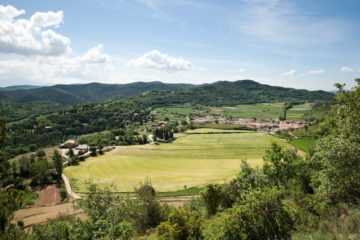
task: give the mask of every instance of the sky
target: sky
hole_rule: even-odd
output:
[[[360,0],[207,0],[65,0],[57,1],[27,0],[12,1],[0,0],[0,87],[20,84],[45,85],[97,82],[122,84],[139,81],[160,81],[170,83],[185,83],[200,84],[226,80],[230,81],[250,79],[266,84],[314,90],[333,90],[336,82],[345,83],[349,88],[355,85],[354,79],[360,76]]]

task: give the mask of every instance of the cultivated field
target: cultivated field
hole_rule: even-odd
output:
[[[285,141],[264,133],[243,131],[239,132],[230,132],[222,133],[218,131],[201,129],[192,133],[198,134],[187,134],[170,144],[126,146],[118,147],[114,150],[104,155],[87,159],[78,166],[67,167],[64,172],[68,177],[73,185],[80,191],[85,191],[85,180],[92,179],[95,184],[102,186],[107,186],[114,184],[119,192],[125,192],[130,191],[147,177],[150,178],[154,186],[158,191],[165,192],[180,190],[184,189],[184,185],[188,188],[202,185],[213,182],[220,182],[231,179],[239,170],[241,159],[246,159],[253,167],[262,164],[262,157],[266,149],[270,146],[271,142],[277,142],[284,146],[291,147]],[[204,132],[214,131],[211,133],[204,133]]]
[[[290,109],[287,112],[287,116],[285,117],[289,120],[301,120],[306,112],[310,111],[312,107],[313,104],[311,103],[303,103],[305,104],[295,105]]]
[[[292,146],[293,145],[298,149],[302,151],[307,152],[315,146],[315,141],[314,139],[298,138],[291,141]]]
[[[245,104],[239,105],[235,107],[220,107],[212,108],[211,110],[211,114],[213,114],[227,117],[240,118],[248,119],[252,118],[263,119],[278,119],[282,111],[283,111],[284,103],[260,103],[256,104]]]
[[[165,118],[169,118],[170,120],[174,120],[179,121],[187,118],[185,117],[194,112],[194,110],[191,106],[185,105],[180,105],[178,106],[164,107],[156,108],[155,110],[157,119],[162,120]]]
[[[232,107],[207,107],[203,106],[196,109],[189,105],[182,105],[167,107],[155,108],[157,119],[161,120],[167,118],[178,121],[187,118],[185,117],[192,113],[203,115],[213,115],[230,118],[241,118],[248,119],[255,118],[260,120],[271,119],[278,119],[282,114],[284,110],[284,102],[279,102],[277,103],[267,103],[247,104],[243,104]],[[311,110],[312,103],[305,103],[303,104],[295,105],[287,111],[287,120],[301,120],[303,116],[307,111]]]

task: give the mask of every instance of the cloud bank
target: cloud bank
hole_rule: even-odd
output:
[[[16,84],[16,80],[20,79],[32,82],[57,83],[61,82],[65,83],[80,82],[85,79],[88,80],[92,78],[101,76],[105,79],[106,71],[113,69],[111,57],[104,52],[104,47],[101,43],[90,49],[83,54],[78,56],[71,56],[71,42],[69,38],[55,32],[54,29],[59,27],[63,23],[64,15],[63,11],[51,12],[35,12],[29,19],[17,18],[24,14],[26,10],[21,10],[9,5],[6,6],[0,5],[0,54],[7,56],[4,60],[0,60],[0,81],[6,82],[7,85]]]

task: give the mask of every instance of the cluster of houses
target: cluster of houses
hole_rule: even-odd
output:
[[[239,119],[216,118],[210,115],[206,116],[200,117],[190,120],[193,124],[200,125],[210,123],[228,124],[235,125],[240,125],[245,126],[250,129],[259,130],[275,133],[282,130],[292,131],[298,129],[305,128],[309,124],[303,121],[289,120],[283,120],[285,121],[277,120],[263,120],[259,121],[254,119],[243,119],[239,118]]]
[[[70,139],[60,145],[61,149],[72,149],[74,152],[74,154],[78,155],[79,152],[82,152],[83,154],[89,151],[89,146],[86,144],[78,144],[74,139]]]

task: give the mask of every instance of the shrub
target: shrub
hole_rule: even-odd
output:
[[[67,192],[65,188],[63,187],[60,188],[60,194],[62,202],[63,201],[67,198]]]
[[[152,186],[151,182],[149,180],[145,180],[145,182],[140,184],[140,188],[134,189],[138,196],[140,202],[137,209],[136,226],[139,233],[145,233],[147,229],[157,226],[161,221],[165,219],[162,214],[161,208],[160,204],[156,201],[156,194],[155,190]]]
[[[207,216],[211,216],[215,214],[216,214],[218,208],[220,204],[222,197],[221,186],[217,184],[208,184],[203,192],[201,192],[201,198],[205,206]]]
[[[166,222],[162,222],[157,228],[158,238],[165,240],[181,240],[194,239],[192,240],[202,239],[201,227],[202,223],[202,219],[200,214],[196,212],[192,211],[187,211],[183,209],[176,209],[174,207],[168,216],[168,220]]]

